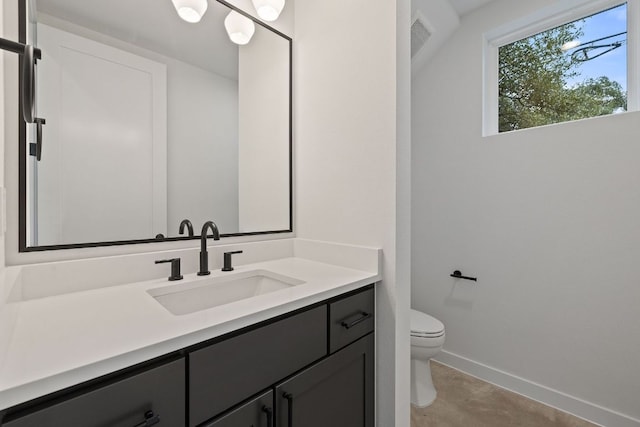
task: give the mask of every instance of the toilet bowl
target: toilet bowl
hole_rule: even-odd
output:
[[[431,404],[435,399],[437,393],[432,381],[430,366],[430,359],[438,353],[442,348],[445,338],[445,334],[444,325],[438,320],[422,312],[411,309],[411,402],[414,406],[421,407],[425,407]]]

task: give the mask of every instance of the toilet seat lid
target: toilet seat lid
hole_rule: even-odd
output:
[[[415,336],[428,337],[438,336],[444,334],[444,324],[437,319],[422,312],[411,309],[411,316],[410,321],[411,325],[411,335]]]

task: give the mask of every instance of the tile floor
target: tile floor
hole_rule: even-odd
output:
[[[596,425],[495,386],[438,363],[432,361],[432,374],[434,383],[438,391],[438,397],[432,405],[423,409],[411,408],[411,427],[597,427]]]

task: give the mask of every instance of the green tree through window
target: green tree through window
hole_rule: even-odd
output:
[[[627,95],[621,84],[605,76],[585,78],[576,84],[576,79],[580,78],[580,66],[584,59],[577,55],[572,55],[562,50],[563,44],[580,39],[584,34],[582,26],[585,21],[581,20],[560,26],[499,48],[499,78],[498,82],[499,108],[499,132],[503,132],[609,114],[627,109]]]

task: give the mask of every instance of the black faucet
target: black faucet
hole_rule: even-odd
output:
[[[220,271],[233,271],[234,269],[232,265],[232,255],[235,254],[240,254],[244,252],[240,249],[239,251],[225,252],[223,256],[223,267]]]
[[[179,233],[181,236],[184,232],[185,225],[188,231],[188,236],[193,238],[194,234],[193,225],[189,219],[185,219],[183,220],[182,220],[179,226]]]
[[[166,263],[171,263],[171,274],[168,279],[170,281],[174,281],[183,279],[183,276],[181,274],[181,265],[180,258],[175,258],[171,259],[157,260],[156,259],[155,264]]]
[[[206,246],[207,232],[209,228],[212,231],[214,240],[220,240],[218,226],[212,221],[208,221],[204,223],[202,228],[201,235],[200,269],[197,275],[202,276],[211,274],[208,268],[208,254]]]

